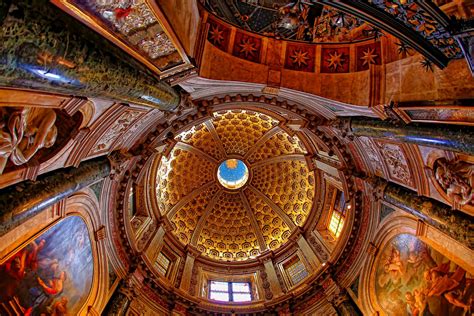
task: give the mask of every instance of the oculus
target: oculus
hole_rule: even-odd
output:
[[[218,168],[217,175],[218,180],[221,185],[228,189],[238,189],[244,186],[247,181],[249,176],[249,172],[247,167],[243,161],[236,159],[227,159],[220,164]]]

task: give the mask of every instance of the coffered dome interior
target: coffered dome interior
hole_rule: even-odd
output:
[[[232,261],[240,261],[255,258],[265,251],[278,249],[287,242],[292,230],[303,225],[312,209],[315,195],[315,176],[307,162],[305,155],[307,151],[302,141],[295,135],[290,135],[286,129],[282,128],[279,121],[265,114],[246,110],[228,110],[214,113],[213,118],[174,137],[173,147],[167,156],[161,156],[157,174],[156,193],[160,212],[168,218],[173,227],[173,233],[181,243],[194,245],[201,252],[212,259]],[[219,181],[219,169],[222,164],[229,170],[240,168],[248,168],[248,173],[241,176],[249,178],[237,188],[224,185]]]

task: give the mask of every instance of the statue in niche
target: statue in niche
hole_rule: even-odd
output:
[[[41,148],[51,148],[55,143],[57,138],[56,115],[54,109],[42,108],[6,108],[0,108],[0,174],[2,174],[9,160],[15,165],[21,165],[27,163]]]
[[[446,193],[452,202],[452,207],[456,209],[468,204],[474,205],[474,164],[462,160],[448,161],[444,158],[440,158],[434,163],[433,170],[436,180]]]

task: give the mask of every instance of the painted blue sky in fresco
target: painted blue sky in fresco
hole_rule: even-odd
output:
[[[247,170],[247,168],[243,162],[239,160],[235,160],[237,161],[237,166],[234,168],[229,168],[227,164],[226,163],[227,161],[222,162],[220,166],[219,167],[219,173],[220,177],[226,181],[231,182],[236,182],[244,178]]]

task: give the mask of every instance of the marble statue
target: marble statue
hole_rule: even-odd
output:
[[[468,204],[474,205],[474,164],[461,160],[452,161],[448,162],[446,159],[442,158],[436,161],[433,168],[435,177],[439,185],[443,188],[453,204],[453,208],[458,208]]]
[[[27,163],[41,148],[49,148],[55,144],[57,138],[56,115],[54,109],[42,108],[0,108],[1,117],[0,124],[0,174],[2,174],[9,160],[15,165],[21,165]]]

